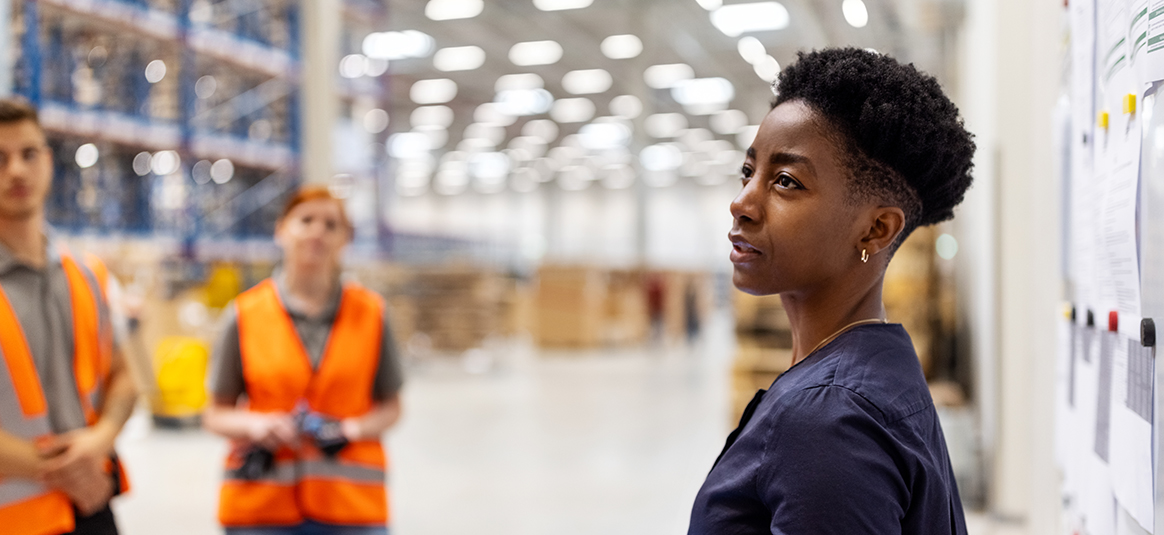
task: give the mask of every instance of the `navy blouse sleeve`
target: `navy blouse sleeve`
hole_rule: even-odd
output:
[[[772,514],[770,528],[773,535],[811,534],[902,533],[901,523],[910,502],[909,489],[899,467],[904,461],[895,457],[894,440],[884,428],[880,411],[859,394],[845,387],[831,385],[815,387],[791,394],[776,414],[764,447],[762,469],[757,475],[757,493]]]

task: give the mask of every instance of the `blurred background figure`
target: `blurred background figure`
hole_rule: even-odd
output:
[[[128,490],[128,480],[114,450],[114,441],[133,410],[137,394],[123,355],[115,343],[106,291],[108,274],[101,261],[90,257],[83,262],[45,225],[44,204],[53,182],[52,154],[39,123],[37,110],[22,99],[0,99],[0,351],[4,362],[0,402],[0,514],[7,532],[24,535],[75,533],[84,534],[118,534],[109,499]]]
[[[96,253],[121,283],[123,310],[140,314],[140,328],[127,340],[146,399],[119,439],[119,450],[138,490],[113,503],[124,534],[219,534],[218,511],[233,526],[265,521],[216,498],[277,478],[278,469],[252,481],[237,477],[247,450],[199,426],[201,415],[266,424],[275,468],[306,422],[292,404],[245,413],[240,356],[218,401],[223,368],[210,366],[223,341],[218,326],[236,324],[238,344],[246,344],[246,320],[236,306],[294,274],[289,258],[309,259],[332,238],[292,239],[283,209],[307,185],[331,194],[299,206],[343,207],[351,230],[325,276],[308,285],[306,302],[280,300],[305,354],[322,356],[331,324],[317,298],[336,281],[356,282],[384,297],[385,337],[399,343],[407,415],[381,439],[392,452],[391,524],[393,533],[677,533],[687,529],[692,502],[726,436],[757,389],[766,387],[790,365],[791,332],[779,299],[745,295],[730,286],[730,201],[740,192],[740,166],[773,97],[771,83],[801,50],[845,45],[873,49],[936,76],[979,143],[974,185],[953,222],[916,231],[901,247],[885,277],[886,317],[908,329],[938,407],[971,533],[1055,533],[1065,514],[1052,445],[1055,312],[1067,295],[1063,180],[1050,117],[1065,88],[1063,2],[988,0],[349,0],[322,3],[293,0],[0,0],[0,93],[21,95],[38,106],[56,181],[45,202],[45,217],[74,250]],[[300,520],[274,505],[268,512],[286,526]],[[362,386],[344,394],[390,400]],[[337,519],[297,510],[307,520],[336,524]],[[224,486],[222,458],[230,456],[232,470]]]
[[[275,238],[284,256],[279,272],[240,295],[225,313],[213,356],[215,365],[210,387],[214,402],[202,419],[206,429],[233,440],[219,503],[219,519],[230,534],[301,534],[314,533],[387,534],[388,511],[385,472],[388,464],[379,438],[399,419],[401,372],[381,297],[357,285],[340,281],[341,252],[351,239],[352,228],[342,205],[325,187],[306,187],[292,197],[276,225]]]

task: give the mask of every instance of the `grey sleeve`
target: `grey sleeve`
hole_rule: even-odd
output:
[[[232,302],[225,308],[219,321],[217,336],[211,349],[212,366],[208,378],[208,388],[213,399],[217,401],[237,400],[245,391],[245,382],[243,374],[237,320],[237,310]]]
[[[384,401],[397,393],[403,385],[403,373],[399,356],[399,352],[392,333],[390,321],[388,315],[387,306],[385,306],[383,317],[382,345],[378,369],[374,380],[372,396],[375,401]]]

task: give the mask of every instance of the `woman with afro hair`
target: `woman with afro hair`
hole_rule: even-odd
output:
[[[949,220],[970,184],[974,142],[936,79],[886,56],[853,47],[801,53],[797,62],[783,71],[775,87],[778,95],[746,154],[741,173],[742,190],[731,205],[733,281],[740,290],[757,295],[779,294],[792,326],[792,367],[751,401],[696,497],[689,530],[690,534],[966,534],[964,516],[940,424],[910,337],[901,325],[887,322],[882,302],[883,277],[895,250],[915,228]]]

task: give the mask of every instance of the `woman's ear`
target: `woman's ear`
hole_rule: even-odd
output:
[[[873,209],[871,215],[871,222],[860,242],[858,247],[868,251],[868,255],[876,255],[882,251],[891,249],[894,243],[905,227],[905,216],[903,210],[894,206],[883,206]]]

